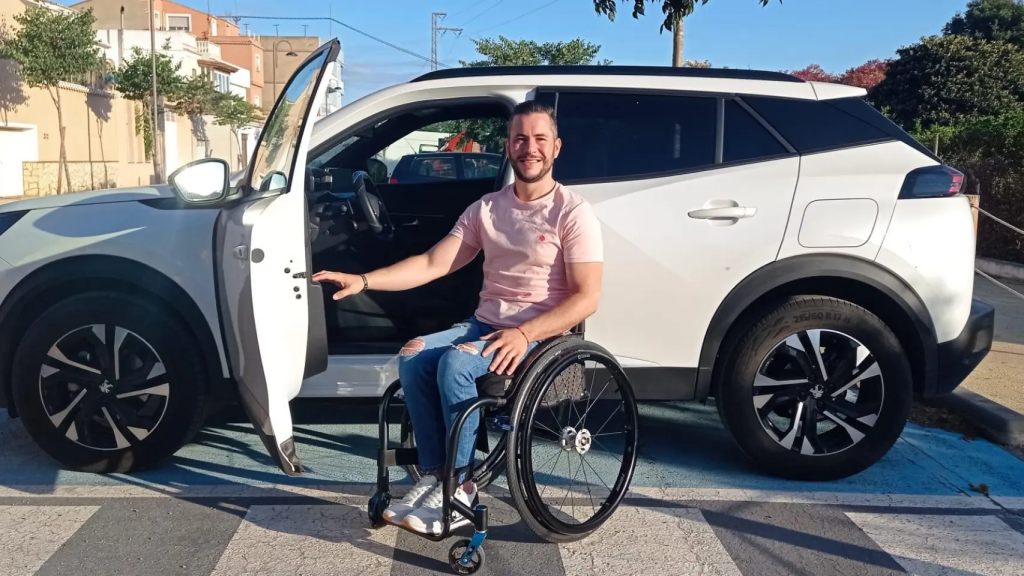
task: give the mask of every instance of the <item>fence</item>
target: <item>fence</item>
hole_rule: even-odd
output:
[[[1023,230],[980,208],[978,196],[968,195],[973,212],[975,225],[975,230],[977,235],[980,214],[988,219],[1022,237],[1024,237],[1024,230]],[[1001,288],[1013,294],[1024,301],[1024,294],[1009,286],[976,267],[975,272]]]

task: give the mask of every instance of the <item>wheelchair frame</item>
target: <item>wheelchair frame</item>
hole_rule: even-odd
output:
[[[443,527],[438,535],[417,533],[403,526],[398,527],[432,541],[443,541],[451,535],[451,516],[453,511],[470,521],[475,529],[471,539],[457,541],[449,552],[449,563],[457,573],[470,574],[480,568],[484,559],[482,545],[488,534],[488,508],[481,503],[472,508],[452,498],[464,475],[472,479],[476,462],[456,468],[458,442],[467,419],[477,410],[481,411],[480,427],[486,427],[483,410],[490,408],[501,409],[515,402],[523,384],[524,377],[546,352],[568,340],[584,340],[584,323],[565,333],[542,341],[523,361],[512,376],[501,376],[489,373],[477,379],[479,390],[481,383],[502,384],[502,396],[482,395],[459,412],[448,435],[445,462],[441,473],[442,495],[441,521]],[[383,513],[391,501],[389,468],[399,466],[407,468],[418,463],[418,453],[415,447],[390,447],[389,415],[396,395],[401,386],[400,380],[396,380],[386,390],[381,402],[379,414],[379,448],[377,462],[378,468],[376,492],[368,503],[368,516],[373,528],[384,526]],[[507,433],[513,431],[513,423],[499,423]],[[460,556],[454,552],[463,545],[467,548]],[[508,453],[499,456],[507,467]],[[479,430],[476,445],[480,446]],[[504,446],[493,448],[505,451]]]

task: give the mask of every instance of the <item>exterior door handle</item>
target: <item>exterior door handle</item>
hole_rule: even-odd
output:
[[[688,212],[688,216],[695,219],[714,220],[734,220],[753,217],[756,213],[756,207],[730,206],[727,207],[719,207],[698,209]]]

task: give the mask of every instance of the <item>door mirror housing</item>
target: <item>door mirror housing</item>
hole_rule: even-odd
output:
[[[198,205],[214,204],[224,200],[229,191],[229,166],[225,160],[217,158],[203,158],[189,163],[181,167],[171,174],[168,180],[170,186],[178,198],[189,204]]]
[[[377,184],[388,184],[388,169],[385,163],[375,158],[371,158],[367,160],[367,173],[369,174],[371,181]]]

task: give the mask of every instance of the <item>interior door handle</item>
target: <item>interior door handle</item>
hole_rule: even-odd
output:
[[[714,220],[733,220],[755,216],[756,211],[756,207],[730,206],[728,207],[720,207],[699,209],[688,212],[688,216],[695,219]]]

